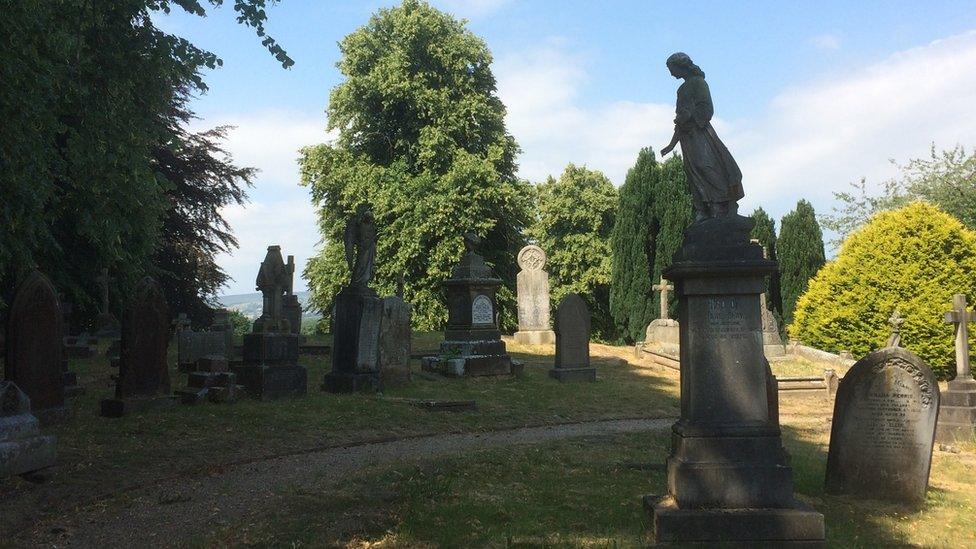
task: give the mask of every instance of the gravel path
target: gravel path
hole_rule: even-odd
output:
[[[600,421],[479,433],[438,435],[334,448],[231,466],[217,474],[160,483],[128,494],[129,504],[123,509],[102,503],[78,510],[67,517],[37,524],[29,543],[33,545],[95,547],[137,547],[182,545],[191,537],[229,523],[272,502],[277,491],[290,485],[300,485],[310,477],[329,482],[337,481],[365,467],[457,455],[489,448],[535,444],[562,439],[592,435],[661,430],[670,428],[675,418]]]

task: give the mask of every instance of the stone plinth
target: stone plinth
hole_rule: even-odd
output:
[[[37,471],[54,465],[56,461],[56,437],[41,435],[38,419],[31,414],[29,398],[12,382],[3,380],[0,384],[0,478]]]
[[[648,505],[656,542],[688,543],[724,541],[759,545],[770,542],[822,543],[824,539],[823,516],[797,502],[793,495],[792,470],[781,441],[776,396],[763,352],[760,300],[765,277],[776,271],[776,263],[763,258],[762,247],[748,242],[752,221],[736,215],[698,222],[686,231],[683,245],[665,276],[675,283],[679,298],[681,415],[672,430],[672,450],[667,462],[668,496]]]
[[[514,334],[514,338],[515,342],[524,345],[549,345],[555,343],[555,331],[546,329],[548,330],[520,330]]]
[[[344,393],[360,391],[375,391],[379,389],[379,338],[381,319],[383,312],[383,301],[372,291],[367,288],[346,287],[336,297],[333,314],[333,338],[332,371],[326,375],[322,387],[325,392]]]
[[[941,394],[941,400],[936,435],[936,440],[945,443],[953,443],[957,441],[971,441],[976,434],[976,379],[956,379],[948,382],[948,390]]]
[[[648,326],[645,333],[645,339],[644,346],[648,348],[660,351],[666,354],[676,355],[679,353],[680,339],[680,331],[678,321],[671,319],[654,319]]]
[[[288,332],[280,333],[253,333],[244,335],[243,364],[234,366],[231,370],[237,375],[237,383],[243,385],[250,396],[259,400],[272,400],[285,397],[302,396],[307,393],[307,369],[297,364],[298,354],[298,336]]]
[[[449,318],[439,356],[422,358],[422,369],[453,376],[474,376],[507,375],[513,373],[512,360],[506,352],[506,348],[497,325],[497,305],[494,296],[502,281],[494,277],[482,258],[474,252],[468,252],[445,283],[447,293]]]

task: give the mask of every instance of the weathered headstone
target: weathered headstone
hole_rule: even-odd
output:
[[[226,334],[222,332],[198,332],[190,330],[185,330],[177,333],[178,357],[178,367],[181,372],[191,371],[200,358],[209,357],[220,357],[225,359],[229,358],[229,351],[226,346],[227,342]]]
[[[468,232],[465,236],[466,252],[445,283],[448,308],[448,322],[440,348],[441,356],[423,357],[421,365],[423,369],[453,376],[481,376],[513,374],[513,361],[507,353],[497,323],[495,295],[502,281],[494,276],[482,257],[475,251],[480,242],[480,238]]]
[[[556,347],[554,368],[549,371],[549,376],[560,381],[596,381],[596,369],[590,365],[589,346],[591,323],[590,314],[584,300],[579,294],[572,293],[567,295],[561,300],[556,312],[555,332],[556,338]]]
[[[211,332],[220,332],[224,337],[224,343],[225,355],[228,360],[232,359],[234,354],[234,327],[228,310],[222,308],[214,311],[213,320],[210,329]]]
[[[774,358],[786,356],[786,348],[781,337],[778,323],[775,316],[770,308],[766,298],[766,291],[760,295],[760,308],[763,330],[763,337],[764,353],[767,358]],[[769,260],[769,254],[767,249],[763,246],[763,257]],[[750,241],[760,245],[759,239],[751,239]],[[769,283],[769,279],[767,279],[767,284]]]
[[[945,322],[955,324],[955,351],[956,377],[948,382],[948,390],[942,394],[937,430],[937,439],[941,442],[953,443],[958,440],[971,441],[976,433],[976,383],[971,372],[968,322],[976,322],[976,312],[968,310],[965,294],[956,294],[953,299],[953,309],[945,314]]]
[[[380,384],[382,388],[389,388],[409,382],[411,377],[410,366],[411,342],[411,306],[398,296],[391,296],[383,299],[383,310],[380,323],[379,338],[379,354],[378,358],[380,375]]]
[[[521,344],[535,345],[550,344],[554,342],[556,336],[550,327],[550,291],[548,273],[544,270],[546,255],[542,249],[534,244],[523,247],[516,258],[521,270],[517,276],[517,292],[519,331],[514,334],[515,341]]]
[[[924,500],[928,482],[940,397],[937,381],[931,370],[920,358],[904,348],[888,347],[870,353],[855,364],[841,380],[835,401],[826,474],[826,488],[829,493],[848,494],[859,497],[911,502]]]
[[[659,284],[652,285],[652,290],[660,292],[660,307],[659,318],[651,321],[645,331],[644,347],[649,350],[657,351],[672,355],[677,355],[680,347],[679,340],[679,322],[669,318],[668,305],[669,292],[675,288],[662,276]]]
[[[168,306],[160,288],[153,279],[146,277],[139,284],[130,298],[123,320],[119,371],[114,398],[101,400],[101,415],[108,417],[120,417],[129,413],[150,408],[172,405],[175,401],[170,394],[170,380],[167,359],[167,350],[170,339],[170,318]]]
[[[0,386],[0,479],[15,475],[34,472],[54,465],[56,461],[56,437],[41,435],[39,427],[39,420],[31,413],[30,400],[12,381],[1,381]]]
[[[15,383],[31,400],[35,415],[44,423],[63,420],[68,414],[65,406],[64,379],[62,360],[62,315],[56,292],[48,279],[37,270],[27,276],[18,287],[7,316],[5,363],[5,379]]]
[[[290,325],[283,311],[283,299],[290,286],[294,269],[293,259],[287,266],[282,258],[279,246],[269,246],[256,279],[256,288],[263,293],[262,315],[254,322],[254,332],[244,335],[243,348],[243,364],[232,367],[239,383],[245,386],[250,395],[260,400],[270,400],[284,397],[305,395],[307,391],[307,370],[297,363],[299,338],[291,332]]]
[[[110,284],[114,279],[109,276],[109,272],[106,267],[96,279],[100,286],[101,298],[99,314],[96,319],[96,335],[100,337],[108,337],[117,338],[119,335],[119,321],[111,311],[110,308],[109,290]]]

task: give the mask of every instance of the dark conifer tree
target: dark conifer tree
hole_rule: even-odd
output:
[[[764,248],[770,260],[777,261],[775,221],[767,213],[763,208],[759,207],[750,216],[755,222],[750,237],[759,241]],[[780,278],[778,273],[769,277],[766,292],[766,307],[777,315],[782,315],[782,300],[780,288]]]
[[[805,292],[810,280],[825,263],[825,256],[822,232],[813,207],[808,201],[801,199],[794,210],[785,215],[781,221],[780,234],[777,240],[777,251],[779,263],[783,313],[783,319],[786,324],[791,323],[797,300]]]

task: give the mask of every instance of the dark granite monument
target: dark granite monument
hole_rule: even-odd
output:
[[[385,389],[408,383],[411,378],[410,363],[412,330],[411,325],[411,305],[398,296],[391,296],[383,299],[383,308],[380,325],[379,336],[379,360],[380,386]]]
[[[696,222],[685,231],[683,243],[664,275],[674,283],[679,300],[680,352],[680,420],[672,427],[672,449],[667,461],[668,495],[662,498],[649,496],[643,499],[651,521],[654,543],[728,543],[752,546],[824,543],[824,516],[794,499],[792,469],[781,440],[775,387],[764,355],[760,303],[765,277],[777,271],[776,263],[764,258],[762,247],[749,241],[753,220],[737,215],[737,200],[743,196],[739,169],[711,126],[712,106],[703,72],[682,52],[669,57],[667,64],[672,75],[686,81],[679,87],[674,139],[661,153],[665,155],[680,141],[686,174],[693,194]]]
[[[39,428],[39,421],[31,412],[30,399],[12,381],[1,381],[0,386],[0,479],[11,476],[34,472],[53,466],[56,461],[56,437],[42,435]]]
[[[101,415],[107,417],[120,417],[129,413],[146,409],[171,405],[176,401],[170,393],[170,382],[167,358],[167,350],[170,339],[170,316],[168,306],[160,288],[153,279],[146,277],[141,281],[131,297],[123,319],[119,371],[114,398],[101,400]]]
[[[591,325],[590,314],[585,302],[579,294],[572,293],[567,295],[561,300],[556,312],[555,332],[556,340],[556,347],[554,368],[549,371],[549,376],[560,381],[596,381],[596,369],[590,365],[589,344]]]
[[[35,415],[44,423],[60,421],[66,418],[68,411],[65,405],[64,374],[62,359],[62,314],[56,292],[47,277],[37,271],[32,271],[18,286],[7,317],[5,356],[5,379],[14,382],[30,399]]]
[[[325,376],[322,389],[329,392],[342,393],[361,391],[375,391],[379,389],[379,339],[381,319],[383,312],[383,301],[368,285],[372,278],[375,259],[377,235],[372,213],[367,207],[361,207],[347,222],[344,237],[346,260],[351,273],[350,283],[341,290],[335,299],[332,322],[333,340],[332,371]]]
[[[940,397],[937,381],[931,370],[918,356],[901,347],[887,347],[871,353],[857,362],[841,380],[835,402],[826,473],[826,491],[836,494],[848,494],[859,497],[911,502],[923,501],[928,483]]]
[[[452,376],[474,376],[507,375],[513,373],[513,361],[506,351],[497,323],[497,306],[495,295],[502,283],[485,263],[483,257],[475,252],[481,238],[469,232],[464,239],[466,252],[445,283],[448,309],[448,322],[440,348],[440,356],[422,358],[422,369]]]
[[[948,382],[948,390],[941,395],[940,408],[937,427],[937,440],[946,443],[953,443],[957,441],[971,441],[976,433],[976,382],[971,371],[968,323],[976,321],[976,312],[970,311],[964,294],[956,294],[953,299],[953,309],[945,314],[945,322],[955,324],[955,354],[956,376]]]
[[[263,293],[262,315],[255,321],[252,333],[244,335],[243,345],[243,364],[232,367],[238,382],[242,384],[251,396],[260,400],[271,400],[284,397],[305,395],[307,391],[307,370],[297,363],[298,357],[299,336],[291,332],[290,324],[283,311],[284,297],[292,282],[294,267],[293,261],[286,265],[282,257],[279,246],[269,246],[256,279],[256,289]]]
[[[537,245],[527,245],[518,253],[517,261],[521,270],[517,276],[517,294],[519,329],[514,335],[516,343],[531,345],[553,344],[556,336],[550,326],[550,290],[548,273],[544,270],[547,254]]]

